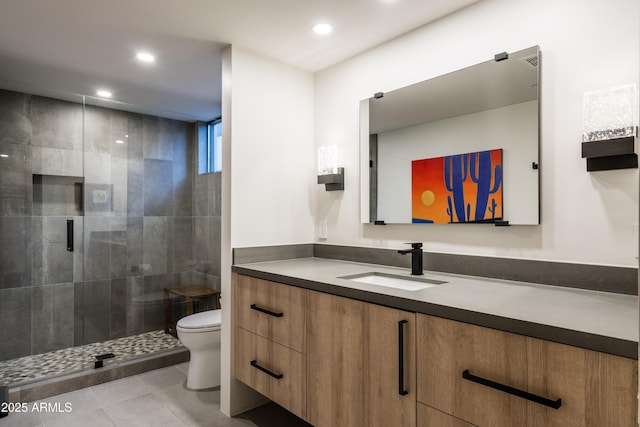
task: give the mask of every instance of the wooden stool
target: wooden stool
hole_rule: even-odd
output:
[[[168,288],[164,288],[164,305],[165,323],[164,332],[177,336],[176,328],[177,320],[175,323],[170,315],[170,295],[175,295],[186,299],[187,315],[194,314],[194,301],[211,297],[215,297],[214,305],[214,309],[220,309],[220,292],[216,290],[199,286],[191,285],[185,285]]]

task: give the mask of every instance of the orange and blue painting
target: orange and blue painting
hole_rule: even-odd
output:
[[[412,223],[433,223],[437,224],[450,223],[494,222],[503,218],[503,149],[490,150],[412,161]]]

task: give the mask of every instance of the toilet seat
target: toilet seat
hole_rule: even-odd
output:
[[[211,310],[202,312],[187,316],[179,320],[176,326],[176,329],[188,333],[199,333],[215,331],[219,331],[221,327],[221,309]]]

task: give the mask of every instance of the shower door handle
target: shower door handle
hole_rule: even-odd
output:
[[[67,220],[67,251],[73,252],[74,250],[74,220]]]

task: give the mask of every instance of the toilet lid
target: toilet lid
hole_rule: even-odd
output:
[[[221,325],[221,310],[211,310],[202,312],[187,316],[183,318],[178,321],[177,326],[178,327],[186,329],[193,329],[208,328]]]

